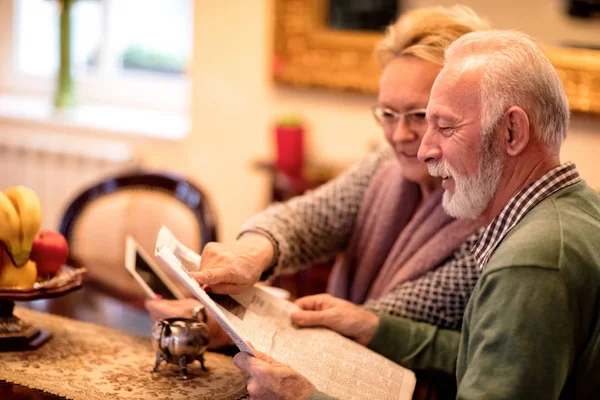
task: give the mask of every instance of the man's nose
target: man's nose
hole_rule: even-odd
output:
[[[438,144],[435,139],[435,135],[432,130],[428,128],[422,139],[420,146],[418,150],[417,156],[419,160],[426,163],[430,161],[438,161],[441,157],[441,150]]]

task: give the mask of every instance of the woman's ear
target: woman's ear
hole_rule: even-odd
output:
[[[528,144],[530,137],[530,125],[528,116],[522,108],[514,106],[509,108],[505,113],[505,120],[504,139],[506,151],[509,156],[516,156],[522,153]]]

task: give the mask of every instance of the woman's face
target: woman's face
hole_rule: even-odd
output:
[[[441,69],[441,67],[429,61],[411,56],[400,56],[389,62],[384,69],[380,79],[378,102],[374,112],[382,128],[387,141],[392,146],[401,165],[403,173],[408,180],[423,184],[435,182],[437,180],[429,175],[427,165],[417,159],[417,153],[422,139],[427,129],[425,114],[432,86],[436,77]]]

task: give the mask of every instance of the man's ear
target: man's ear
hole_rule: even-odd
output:
[[[507,154],[510,156],[516,156],[522,153],[528,144],[530,137],[530,129],[529,118],[523,109],[519,107],[513,106],[506,111],[504,115],[504,127],[503,138]]]

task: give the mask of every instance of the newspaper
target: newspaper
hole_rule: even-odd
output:
[[[176,238],[166,226],[162,226],[157,237],[156,246],[165,246],[171,250],[184,266],[187,271],[194,271],[199,269],[200,265],[201,256],[189,248],[187,247]]]
[[[256,349],[293,368],[310,380],[318,390],[345,400],[364,399],[398,400],[411,399],[417,380],[413,372],[396,364],[382,356],[351,340],[325,328],[297,328],[291,324],[290,314],[299,308],[294,304],[276,297],[256,286],[238,295],[208,295],[187,272],[185,267],[175,254],[177,240],[164,230],[157,241],[156,255],[164,261],[181,281],[208,309],[241,351],[253,354],[252,349],[246,344],[249,340]],[[185,253],[181,249],[179,254]]]

